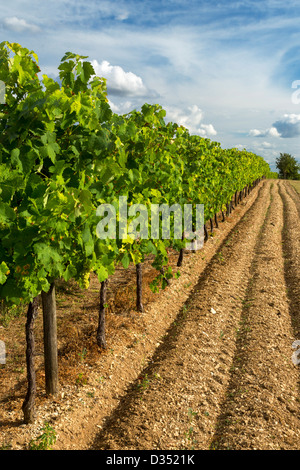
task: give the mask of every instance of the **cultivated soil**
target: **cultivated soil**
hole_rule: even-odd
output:
[[[0,365],[0,449],[28,450],[30,441],[35,441],[42,433],[46,422],[55,430],[56,440],[51,448],[59,450],[181,450],[185,449],[274,450],[298,450],[300,446],[300,367],[292,357],[299,358],[292,345],[300,336],[300,198],[293,186],[282,180],[267,180],[260,183],[232,212],[211,234],[203,249],[185,254],[180,277],[163,291],[153,294],[147,285],[156,275],[149,258],[144,267],[144,313],[135,310],[135,272],[133,268],[126,271],[119,268],[109,282],[109,294],[106,318],[107,334],[107,350],[99,350],[95,338],[98,318],[99,282],[94,276],[87,292],[70,283],[57,283],[58,344],[59,350],[59,391],[56,397],[46,397],[43,358],[42,312],[35,323],[37,372],[36,423],[28,425],[23,424],[22,404],[27,390],[25,354],[25,311],[1,325],[0,340],[5,341],[7,358],[5,365]],[[170,254],[171,263],[175,270],[178,254]]]

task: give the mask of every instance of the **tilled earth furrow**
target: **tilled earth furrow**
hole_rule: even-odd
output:
[[[272,183],[268,180],[260,190],[260,196],[224,243],[208,266],[173,327],[153,358],[152,364],[144,370],[139,382],[134,385],[122,399],[120,405],[112,414],[101,432],[97,437],[92,447],[98,449],[206,449],[216,442],[216,426],[220,424],[220,417],[224,409],[224,400],[229,389],[238,343],[238,336],[245,311],[245,302],[249,300],[249,281],[253,279],[253,268],[257,254],[258,243],[270,201],[270,190]],[[266,356],[271,354],[270,349],[265,349],[265,339],[262,337],[262,350]],[[273,184],[273,198],[278,196],[277,183]],[[270,257],[268,251],[260,257]],[[268,292],[268,284],[261,287]],[[279,316],[275,312],[276,322]],[[272,275],[267,282],[272,282]]]
[[[292,185],[285,181],[286,182],[281,182],[280,188],[284,187],[282,188],[284,188],[283,198],[285,193],[286,194],[287,194],[293,202],[297,210],[298,214],[298,221],[300,217],[300,194],[298,194],[296,190]],[[297,220],[297,214],[295,217],[295,220]],[[295,216],[295,211],[294,214]]]
[[[291,346],[296,336],[292,327],[290,306],[284,258],[284,251],[288,245],[295,256],[295,242],[289,238],[283,239],[283,233],[291,234],[291,222],[285,214],[292,209],[292,202],[280,181],[275,183],[272,194],[272,201],[258,240],[255,255],[253,259],[243,311],[241,328],[232,370],[231,379],[223,405],[223,411],[219,417],[214,438],[211,443],[212,449],[298,449],[300,434],[299,427],[299,393],[298,389],[299,373],[291,359],[292,350]],[[299,223],[294,206],[294,229]],[[285,205],[282,200],[281,191],[285,193]]]
[[[285,276],[288,289],[287,293],[290,301],[290,312],[294,331],[296,339],[300,339],[300,197],[288,183],[282,183],[280,186],[280,192],[283,202],[284,214],[283,245],[285,264]]]

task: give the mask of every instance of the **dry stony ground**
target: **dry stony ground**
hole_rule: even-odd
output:
[[[23,425],[21,408],[26,390],[24,363],[24,315],[0,330],[0,338],[6,342],[9,353],[7,364],[0,369],[0,448],[27,449],[30,440],[39,436],[46,421],[56,432],[55,450],[83,449],[140,450],[224,449],[237,450],[298,450],[300,446],[300,367],[292,362],[293,342],[300,339],[300,199],[294,188],[284,181],[272,180],[261,183],[214,232],[202,249],[185,257],[180,278],[154,297],[145,287],[145,312],[141,314],[134,311],[134,284],[120,270],[110,281],[110,306],[107,316],[107,351],[98,351],[94,336],[97,320],[97,281],[93,279],[89,292],[58,291],[58,316],[60,387],[58,397],[46,397],[44,391],[41,325],[36,326],[38,384],[36,424]],[[145,284],[152,274],[149,266],[145,278]]]

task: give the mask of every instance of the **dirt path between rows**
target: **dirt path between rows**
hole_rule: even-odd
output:
[[[108,350],[100,353],[92,341],[97,322],[97,293],[99,286],[93,279],[89,293],[78,305],[79,314],[70,307],[70,319],[67,323],[66,303],[58,310],[60,350],[60,393],[55,399],[44,397],[42,367],[38,374],[37,420],[35,424],[23,426],[20,409],[24,394],[24,383],[10,384],[1,402],[0,427],[0,446],[9,445],[13,450],[26,448],[30,440],[40,435],[45,421],[55,428],[57,440],[53,448],[58,450],[87,449],[139,450],[228,449],[298,449],[300,440],[300,367],[292,362],[292,343],[300,337],[300,198],[294,189],[285,181],[268,180],[261,183],[214,232],[202,249],[185,256],[180,278],[173,281],[167,289],[146,300],[144,314],[126,310],[116,310],[117,304],[112,300],[112,312],[107,315]],[[121,293],[124,273],[120,270],[111,281],[111,289]],[[74,336],[78,339],[75,347],[88,350],[86,358],[75,356],[71,347]],[[79,334],[86,321],[90,322],[87,336]],[[128,287],[124,300],[130,301],[130,291]],[[74,369],[78,375],[74,385]]]
[[[273,449],[298,449],[300,440],[299,369],[291,360],[293,341],[300,338],[299,305],[299,249],[300,231],[297,196],[282,181],[264,184],[260,196],[208,265],[186,303],[186,309],[179,315],[164,342],[154,356],[150,365],[143,371],[140,386],[133,387],[123,398],[92,445],[93,449]]]

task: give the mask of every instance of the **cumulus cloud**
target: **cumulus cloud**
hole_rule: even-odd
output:
[[[204,116],[203,112],[196,104],[187,108],[187,110],[183,111],[176,108],[166,108],[167,115],[167,119],[185,127],[193,134],[197,134],[203,137],[208,137],[216,135],[217,133],[212,124],[206,124],[202,123],[203,118]]]
[[[212,136],[217,135],[217,133],[212,124],[201,124],[199,128],[197,129],[197,133],[203,137],[208,137]]]
[[[282,119],[281,119],[277,121],[272,125],[275,127],[282,138],[288,138],[299,137],[300,135],[300,114],[285,114]]]
[[[261,130],[255,129],[250,130],[249,135],[249,136],[254,137],[279,137],[280,135],[276,127],[273,125],[272,127],[265,130]]]
[[[93,60],[92,62],[96,75],[107,79],[107,86],[108,92],[114,95],[125,96],[145,96],[148,92],[147,88],[144,84],[142,78],[131,72],[126,72],[123,68],[119,66],[115,66],[111,65],[108,61],[104,60],[99,64],[97,60]]]
[[[40,28],[37,26],[15,16],[11,17],[4,18],[2,22],[5,27],[15,32],[24,32],[28,31],[29,32],[36,33],[40,31]]]
[[[282,118],[272,124],[272,127],[265,130],[251,129],[248,136],[257,137],[272,137],[291,138],[300,136],[300,114],[284,114]]]
[[[177,108],[167,108],[167,114],[170,119],[178,124],[191,129],[195,129],[199,125],[203,118],[203,112],[198,106],[194,105],[187,108],[185,112]]]

